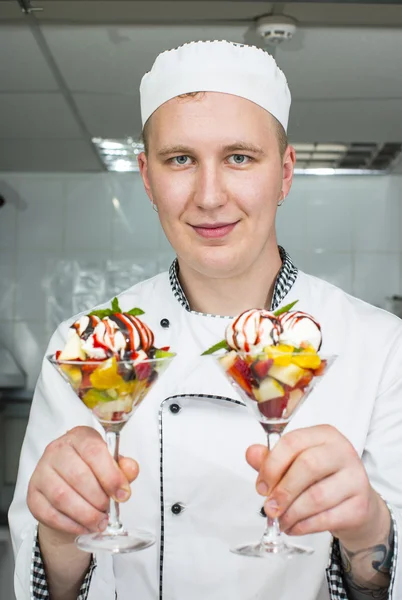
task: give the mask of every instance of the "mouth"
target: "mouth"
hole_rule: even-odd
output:
[[[228,235],[237,225],[238,221],[230,223],[220,223],[208,224],[192,225],[192,227],[197,234],[203,238],[212,239],[222,238]]]

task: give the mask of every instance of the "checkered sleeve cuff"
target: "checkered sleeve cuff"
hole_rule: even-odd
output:
[[[31,600],[37,600],[50,599],[44,566],[41,554],[37,531],[34,539],[32,560],[31,567],[31,583],[30,596]],[[90,565],[80,589],[77,600],[86,600],[88,595],[92,577],[96,564],[95,558],[92,556]]]
[[[343,578],[343,569],[339,545],[339,541],[335,538],[333,539],[329,566],[326,571],[328,587],[331,600],[349,600]],[[393,523],[394,533],[394,550],[391,568],[390,571],[390,583],[388,593],[387,600],[393,600],[393,592],[398,554],[398,546],[399,542],[397,525],[395,516],[391,507],[388,505]]]

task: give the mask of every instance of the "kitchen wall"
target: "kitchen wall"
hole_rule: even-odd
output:
[[[28,386],[33,389],[51,330],[57,320],[73,313],[82,302],[90,305],[92,300],[107,299],[115,289],[164,269],[170,264],[173,255],[143,189],[139,175],[96,174],[92,175],[22,174],[0,173],[0,194],[4,195],[6,203],[0,210],[0,338],[13,352],[29,375]],[[386,296],[402,293],[402,210],[402,176],[303,177],[295,178],[292,192],[278,212],[278,237],[301,269],[335,283],[350,293],[379,306],[384,306]],[[80,286],[80,271],[96,273],[91,280],[91,286]],[[51,296],[48,289],[56,289],[56,294]]]

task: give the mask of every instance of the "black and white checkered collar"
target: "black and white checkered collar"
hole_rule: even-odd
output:
[[[278,246],[280,255],[282,262],[282,266],[276,279],[271,305],[272,312],[277,309],[282,301],[291,289],[296,280],[298,273],[298,269],[293,263],[291,258],[287,252],[280,246]],[[177,257],[173,262],[169,270],[169,279],[173,294],[180,304],[190,313],[206,316],[228,318],[224,316],[201,313],[191,310],[190,306],[180,283],[178,275],[179,266]]]

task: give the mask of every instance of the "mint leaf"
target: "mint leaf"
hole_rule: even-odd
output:
[[[101,319],[105,318],[117,313],[123,313],[123,310],[121,308],[117,297],[114,297],[111,303],[111,308],[101,309],[95,310],[89,313],[89,317],[93,315],[98,317]],[[125,313],[134,316],[144,315],[144,311],[139,308],[132,308],[131,310]]]
[[[117,297],[114,297],[111,304],[111,309],[113,313],[122,313],[122,311],[119,305],[119,303]]]
[[[207,350],[203,352],[201,356],[208,355],[210,355],[217,351],[221,349],[230,350],[230,348],[226,341],[227,340],[222,340]]]
[[[273,313],[276,316],[278,316],[284,313],[289,311],[297,304],[298,300],[295,301],[279,309]]]
[[[134,316],[139,316],[145,314],[143,310],[139,308],[134,308],[127,312],[127,314]]]
[[[113,314],[113,311],[110,309],[97,309],[99,310],[95,310],[89,313],[89,316],[96,316],[102,319]]]

